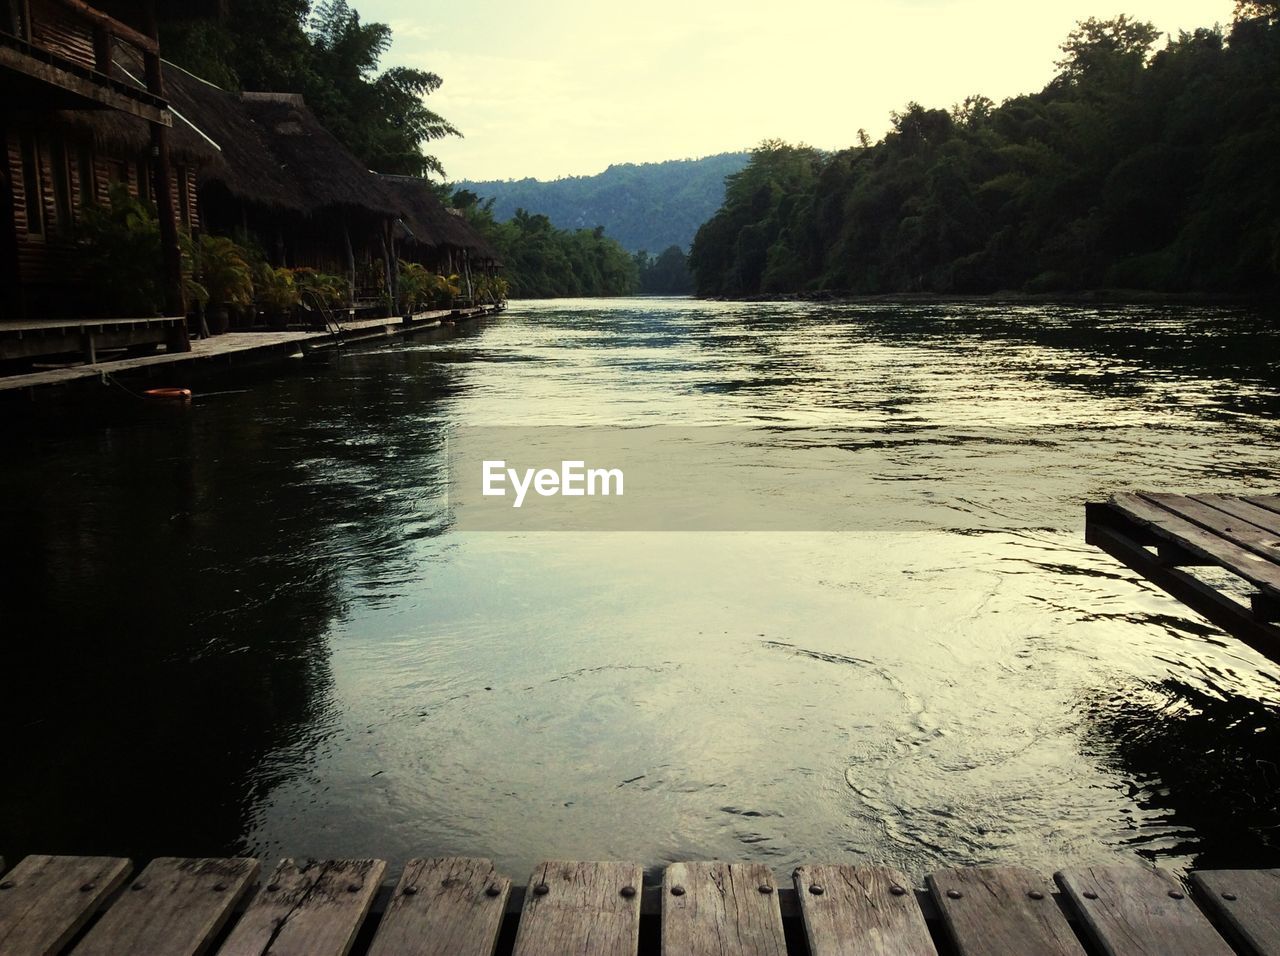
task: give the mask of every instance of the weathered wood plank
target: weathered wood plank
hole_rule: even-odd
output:
[[[1196,495],[1195,500],[1250,523],[1270,532],[1274,536],[1280,536],[1280,513],[1260,507],[1236,496],[1226,495]]]
[[[1244,951],[1255,956],[1280,956],[1280,869],[1266,870],[1235,870],[1199,871],[1192,874],[1191,878],[1200,896],[1201,905],[1211,913],[1220,926],[1225,928],[1228,936],[1240,944]]]
[[[514,956],[635,956],[638,948],[640,907],[643,871],[639,864],[554,861],[540,864],[532,874],[515,942]]]
[[[249,889],[260,868],[254,859],[199,859],[157,858],[150,863],[74,950],[75,956],[117,956],[124,953],[145,953],[149,956],[184,956],[203,952],[227,921],[237,903]]]
[[[930,874],[927,884],[942,916],[944,924],[961,955],[1014,956],[1033,953],[1048,956],[1084,956],[1085,950],[1062,913],[1054,897],[1052,884],[1037,872],[1021,867],[1005,866],[949,869]]]
[[[105,857],[41,856],[27,856],[0,881],[0,952],[10,956],[59,953],[114,891],[124,882],[132,868],[128,859]]]
[[[496,873],[493,863],[486,859],[452,858],[414,859],[409,862],[396,887],[369,951],[369,956],[494,956],[510,891],[510,881]]]
[[[661,939],[663,953],[690,956],[786,956],[786,945],[776,883],[769,868],[761,864],[731,864],[719,862],[674,863],[665,870],[662,887]]]
[[[1079,868],[1060,872],[1055,876],[1099,951],[1106,956],[1232,956],[1232,950],[1187,895],[1178,880],[1162,870],[1121,865]]]
[[[1136,494],[1120,494],[1113,499],[1114,506],[1129,518],[1160,533],[1195,553],[1208,557],[1259,587],[1273,594],[1280,594],[1280,566],[1205,529]]]
[[[386,868],[385,861],[378,860],[308,861],[300,864],[290,858],[280,861],[265,885],[258,892],[219,951],[220,956],[314,956],[346,956],[373,901]]]
[[[1280,495],[1247,495],[1242,498],[1249,503],[1275,512],[1280,513]]]
[[[935,956],[936,950],[909,880],[897,870],[879,867],[856,867],[837,865],[806,865],[795,869],[794,883],[812,956]]]
[[[1275,534],[1246,520],[1241,519],[1222,510],[1228,506],[1224,497],[1218,497],[1213,505],[1192,496],[1152,493],[1143,497],[1241,547],[1272,562],[1280,561],[1280,541]]]

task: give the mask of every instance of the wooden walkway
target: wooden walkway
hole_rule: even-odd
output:
[[[186,956],[203,952],[231,956],[492,956],[497,953],[525,956],[635,956],[638,952],[690,956],[938,956],[1086,956],[1229,956],[1233,953],[1280,955],[1280,871],[1206,871],[1193,874],[1187,886],[1165,871],[1134,866],[1079,867],[1058,872],[1052,881],[1032,870],[1016,867],[961,868],[932,873],[920,890],[893,868],[811,864],[795,869],[792,887],[779,886],[771,869],[760,864],[676,863],[646,887],[642,867],[633,863],[546,862],[536,867],[526,887],[514,887],[485,859],[441,858],[412,860],[394,881],[381,860],[281,862],[266,874],[253,859],[155,859],[135,874],[128,859],[30,856],[0,878],[0,952],[7,956],[71,953],[81,956]]]
[[[172,386],[184,386],[183,376],[193,370],[223,367],[240,362],[263,361],[377,337],[416,333],[459,321],[464,321],[494,313],[492,306],[421,313],[408,323],[399,318],[382,317],[344,321],[340,332],[294,330],[279,332],[260,331],[232,332],[204,339],[192,339],[190,352],[164,353],[88,363],[0,377],[0,397],[34,396],[72,386],[105,382],[108,376],[144,378]]]
[[[1086,505],[1086,538],[1212,621],[1274,660],[1280,661],[1280,530],[1280,495],[1188,495],[1141,492],[1117,495],[1107,503]],[[1226,571],[1241,581],[1239,590],[1246,592],[1246,604],[1219,583],[1210,582],[1185,569],[1211,567]]]

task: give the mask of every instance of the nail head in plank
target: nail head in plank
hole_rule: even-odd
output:
[[[1023,867],[1002,866],[947,869],[932,874],[926,879],[931,895],[961,956],[996,956],[1032,953],[1056,956],[1084,956],[1085,951],[1054,898],[1052,884],[1039,873]]]
[[[643,870],[638,864],[554,861],[540,864],[532,875],[515,942],[514,956],[635,956],[638,948],[641,893]]]
[[[369,956],[494,956],[511,886],[510,881],[496,872],[492,862],[486,859],[456,858],[412,859],[407,865],[393,893],[369,951]]]
[[[353,944],[380,885],[387,865],[380,860],[308,861],[300,863],[291,858],[279,862],[265,885],[261,887],[219,951],[219,956],[260,956],[268,951],[274,956],[346,956]]]
[[[1233,952],[1192,901],[1178,880],[1163,870],[1121,865],[1078,868],[1059,872],[1056,877],[1093,941],[1105,956],[1232,956]]]
[[[185,956],[202,952],[227,922],[238,901],[247,893],[260,867],[255,859],[206,859],[156,858],[140,874],[74,950],[75,956],[118,956],[122,953],[145,953],[149,956]]]
[[[1192,874],[1191,879],[1198,892],[1201,906],[1212,913],[1219,925],[1252,956],[1280,956],[1280,869],[1265,870],[1233,870],[1199,871]]]
[[[910,882],[902,873],[889,868],[834,865],[807,865],[796,868],[793,878],[810,950],[814,956],[934,956],[936,951]]]
[[[0,883],[0,953],[22,956],[59,953],[116,889],[123,884],[132,868],[131,863],[124,858],[32,855],[24,858]]]
[[[672,864],[665,870],[662,887],[661,937],[663,953],[690,956],[786,956],[787,951],[775,879],[769,867],[761,864],[731,864],[720,862],[689,862]],[[673,890],[678,887],[684,891],[676,895]]]

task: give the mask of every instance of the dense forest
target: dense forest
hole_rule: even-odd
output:
[[[725,196],[725,177],[742,169],[749,159],[746,152],[656,163],[613,165],[600,174],[543,181],[531,179],[483,182],[459,182],[459,186],[494,202],[493,213],[500,222],[511,219],[519,208],[546,215],[556,227],[571,229],[590,228],[600,224],[630,252],[664,250],[673,244],[687,250],[698,228],[713,215]]]
[[[747,168],[729,177],[723,206],[697,233],[689,258],[700,295],[743,296],[811,291],[981,293],[1003,290],[1050,292],[1105,288],[1256,294],[1280,289],[1280,0],[1239,2],[1232,26],[1184,32],[1153,53],[1159,34],[1152,25],[1125,17],[1081,22],[1064,43],[1056,77],[1041,91],[997,104],[975,95],[946,111],[912,103],[892,117],[892,130],[875,145],[860,130],[858,145],[834,154],[771,140],[754,150]]]
[[[628,295],[639,289],[639,273],[636,261],[614,240],[605,235],[603,227],[571,230],[555,228],[546,215],[529,213],[521,208],[508,222],[498,222],[493,215],[493,200],[482,201],[471,191],[457,190],[451,197],[452,202],[494,247],[503,263],[502,271],[509,284],[509,294],[516,298],[580,297]]]

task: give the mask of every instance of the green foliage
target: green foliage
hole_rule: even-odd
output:
[[[253,274],[248,253],[229,238],[207,235],[200,238],[199,247],[199,261],[200,273],[208,295],[208,301],[217,306],[245,307],[251,305],[254,295]]]
[[[262,265],[255,276],[254,288],[255,296],[266,312],[271,315],[288,314],[300,301],[300,295],[292,270],[285,268],[273,268],[269,265]]]
[[[482,275],[473,277],[473,288],[476,301],[480,303],[499,304],[507,300],[509,289],[509,283],[507,279],[501,276]]]
[[[442,78],[428,71],[396,66],[379,73],[378,66],[393,41],[389,25],[364,22],[344,0],[325,0],[313,9],[309,0],[225,0],[226,15],[219,18],[194,18],[185,12],[162,24],[162,44],[166,58],[227,89],[268,90],[302,93],[322,123],[371,168],[384,172],[419,176],[445,173],[437,159],[421,151],[426,142],[461,133],[425,105],[424,98],[441,86]]]
[[[546,215],[533,215],[520,208],[509,222],[497,223],[492,213],[493,200],[479,204],[470,193],[456,193],[453,202],[497,251],[502,262],[510,294],[519,298],[528,298],[629,295],[637,291],[639,278],[637,264],[618,242],[606,236],[602,227],[569,231],[555,228]]]
[[[293,279],[301,300],[312,296],[328,308],[345,307],[349,305],[349,287],[347,279],[341,276],[319,272],[310,268],[304,267],[293,270]]]
[[[158,220],[154,207],[132,196],[125,185],[116,182],[110,187],[107,203],[87,206],[77,237],[83,251],[86,285],[93,293],[95,309],[107,314],[122,316],[149,316],[159,314],[166,302],[161,274],[162,248]],[[208,299],[206,288],[193,276],[191,239],[184,233],[180,233],[184,293],[190,306],[203,305]]]
[[[673,245],[664,250],[657,258],[652,257],[645,251],[641,251],[633,257],[639,273],[639,291],[644,294],[659,295],[691,295],[694,290],[693,276],[689,269],[687,256],[679,246]]]
[[[1000,104],[973,95],[947,112],[911,104],[894,115],[886,137],[829,156],[771,141],[755,150],[745,170],[729,178],[723,206],[699,230],[689,255],[699,294],[733,296],[802,291],[983,293],[1006,289],[1053,292],[1115,286],[1171,291],[1257,293],[1280,290],[1280,183],[1273,170],[1280,144],[1280,3],[1243,3],[1229,35],[1215,28],[1180,34],[1151,56],[1155,29],[1126,17],[1082,22],[1064,42],[1059,75],[1040,92]]]
[[[493,213],[499,221],[509,221],[519,208],[546,215],[554,226],[573,230],[588,224],[604,224],[607,233],[629,251],[664,249],[674,244],[687,249],[698,227],[713,214],[724,198],[724,177],[745,167],[749,155],[741,152],[721,154],[694,160],[678,160],[659,163],[613,165],[596,176],[571,177],[544,182],[528,178],[516,181],[460,182],[458,193],[494,200]]]
[[[447,308],[461,292],[460,281],[457,275],[446,276],[435,274],[418,263],[406,262],[402,260],[399,264],[398,289],[400,300],[398,304],[401,314],[408,314],[424,308]]]

